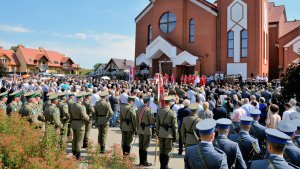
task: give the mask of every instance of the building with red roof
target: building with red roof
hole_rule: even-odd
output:
[[[16,53],[12,50],[5,50],[0,47],[0,63],[6,66],[9,72],[13,72],[14,70],[17,72],[24,72],[28,73],[35,74],[42,72],[57,74],[78,74],[78,70],[80,69],[79,65],[74,62],[70,57],[67,57],[63,54],[59,53],[55,51],[46,50],[41,47],[38,49],[26,48],[20,44],[17,48]]]
[[[300,39],[300,35],[299,31],[300,21],[287,21],[285,5],[276,6],[274,2],[268,2],[268,0],[218,0],[212,4],[205,0],[151,0],[146,7],[135,19],[136,27],[135,64],[139,70],[147,69],[153,74],[157,73],[161,71],[170,75],[173,73],[178,81],[182,74],[199,74],[212,75],[218,72],[222,72],[226,74],[236,74],[241,73],[244,79],[246,78],[260,76],[267,76],[272,79],[278,78],[280,69],[285,70],[289,63],[295,63],[299,57]]]

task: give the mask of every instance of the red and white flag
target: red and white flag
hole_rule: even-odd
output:
[[[130,67],[129,77],[129,81],[132,81],[130,82],[134,81],[135,71],[135,67]]]
[[[172,73],[170,78],[170,82],[173,86],[175,83],[175,78],[173,73]]]

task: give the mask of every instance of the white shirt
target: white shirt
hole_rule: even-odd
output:
[[[295,112],[291,109],[288,110],[283,112],[282,120],[291,120],[290,116],[289,115],[293,112]]]
[[[94,107],[96,103],[96,102],[100,100],[100,97],[98,93],[96,93],[92,95],[91,99],[91,103]]]
[[[195,92],[192,90],[188,90],[187,95],[187,96],[191,102],[192,103],[196,102],[195,101]]]
[[[150,102],[149,106],[151,110],[152,113],[157,113],[158,106],[154,103],[154,98],[150,98]]]
[[[172,110],[176,112],[176,115],[180,107],[176,104],[174,104],[172,108]]]
[[[128,102],[128,95],[126,93],[122,93],[120,96],[120,102],[124,104]]]

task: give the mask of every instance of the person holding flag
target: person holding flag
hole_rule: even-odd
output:
[[[172,85],[176,84],[175,83],[175,78],[173,73],[172,72],[170,79],[171,86]]]

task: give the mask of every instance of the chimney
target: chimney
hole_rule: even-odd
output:
[[[41,51],[45,50],[41,47],[39,47],[39,50]]]
[[[18,45],[18,47],[24,48],[24,46],[22,45]]]

